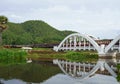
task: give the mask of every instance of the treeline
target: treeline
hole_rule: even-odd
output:
[[[3,40],[4,41],[2,41],[4,45],[21,45],[36,44],[51,43],[58,43],[63,40],[66,36],[74,32],[72,31],[60,31],[54,28],[43,21],[35,20],[29,20],[31,21],[27,21],[23,23],[14,23],[8,22],[8,28],[4,31],[2,36]]]

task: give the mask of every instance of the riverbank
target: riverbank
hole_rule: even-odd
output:
[[[31,51],[27,53],[29,53],[27,57],[32,59],[35,60],[46,61],[50,61],[54,59],[59,59],[71,61],[82,62],[93,62],[98,60],[98,54],[96,52],[84,51],[66,51],[62,52],[64,51],[58,52],[56,52],[51,49],[53,48],[36,48]]]
[[[84,51],[74,51],[56,52],[51,49],[53,48],[33,48],[33,49],[29,51],[25,51],[20,48],[0,48],[0,64],[3,64],[1,63],[5,64],[24,63],[26,62],[26,58],[39,61],[52,61],[54,59],[59,59],[71,61],[81,62],[85,61],[83,62],[90,62],[97,61],[98,59],[98,54],[97,56],[96,52]]]

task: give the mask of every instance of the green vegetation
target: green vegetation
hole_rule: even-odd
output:
[[[83,51],[79,52],[75,51],[61,52],[56,52],[49,49],[45,50],[44,47],[42,50],[40,47],[40,50],[38,49],[32,52],[27,56],[30,58],[35,59],[39,59],[40,61],[40,59],[44,60],[42,59],[47,60],[58,59],[62,59],[70,61],[83,62],[88,62],[97,61],[98,59],[98,54],[96,54],[96,52]]]
[[[14,50],[16,49],[1,49],[0,52],[0,64],[12,64],[25,63],[26,61],[26,59],[27,53],[19,49]]]
[[[34,48],[31,50],[35,51],[33,50],[38,51],[52,51],[54,49],[50,48]]]
[[[118,72],[117,76],[117,80],[120,81],[120,64],[117,64],[117,68]]]
[[[3,16],[0,16],[0,47],[2,43],[2,35],[3,29],[4,31],[7,27],[7,23],[8,21],[7,17]]]
[[[21,45],[25,44],[23,45],[33,44],[48,43],[58,43],[63,40],[66,36],[74,32],[70,31],[60,31],[54,28],[46,23],[42,21],[36,20],[30,20],[32,21],[27,21],[23,23],[13,23],[9,22],[7,25],[10,27],[4,31],[3,34],[3,44],[14,45]]]
[[[6,25],[8,21],[7,17],[3,16],[0,16],[0,28],[2,28],[2,30],[3,30],[7,28],[7,25]]]
[[[26,62],[26,58],[30,58],[34,60],[47,61],[52,61],[54,59],[61,59],[70,61],[83,62],[88,62],[97,61],[98,59],[98,55],[94,52],[87,52],[89,51],[85,52],[77,52],[73,51],[65,52],[56,52],[49,48],[50,49],[46,48],[36,48],[32,50],[32,51],[28,53],[24,51],[23,51],[20,49],[13,49],[15,48],[5,49],[4,48],[2,49],[1,47],[0,52],[0,64],[13,64],[24,63]]]
[[[48,61],[52,61],[54,59],[66,59],[65,54],[65,52],[57,52],[53,51],[50,49],[45,50],[44,48],[44,50],[40,48],[41,49],[38,49],[34,51],[34,49],[31,53],[30,51],[27,57],[30,58],[32,58],[34,60],[39,60]]]
[[[94,53],[86,52],[82,51],[84,52],[72,52],[74,51],[66,53],[66,59],[70,61],[83,62],[91,62],[99,60],[98,59],[98,54]]]

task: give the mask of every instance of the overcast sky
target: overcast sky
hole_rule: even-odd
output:
[[[84,34],[88,34],[92,35],[96,37],[105,38],[114,38],[118,35],[120,34],[120,0],[1,0],[0,3],[0,15],[4,15],[7,16],[10,22],[14,22],[18,23],[23,22],[29,20],[42,20],[49,24],[55,28],[61,30],[71,30],[79,32]]]

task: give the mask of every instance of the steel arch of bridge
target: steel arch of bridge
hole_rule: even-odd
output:
[[[74,45],[77,45],[76,44],[76,38],[78,37],[80,38],[78,39],[83,38],[83,41],[88,40],[86,41],[90,43],[89,44],[93,46],[96,51],[97,49],[98,54],[104,54],[108,53],[109,49],[110,51],[111,49],[116,43],[117,42],[119,43],[118,48],[118,49],[120,53],[120,35],[119,35],[112,41],[111,42],[111,43],[106,46],[104,45],[98,45],[95,41],[94,39],[87,35],[79,33],[75,33],[68,35],[59,45],[54,47],[54,50],[57,51],[61,50],[62,47],[65,42],[69,39],[70,42],[71,38],[73,42],[74,40]],[[72,50],[76,50],[76,46],[74,46],[74,49]],[[80,42],[80,41],[79,40],[79,42]],[[70,44],[71,46],[71,43]],[[67,48],[67,47],[66,46],[66,48]],[[118,41],[119,41],[119,42],[118,42]]]
[[[116,43],[117,41],[119,44],[119,49],[118,49],[120,53],[120,35],[118,35],[107,47],[106,45],[105,52],[106,54]]]

